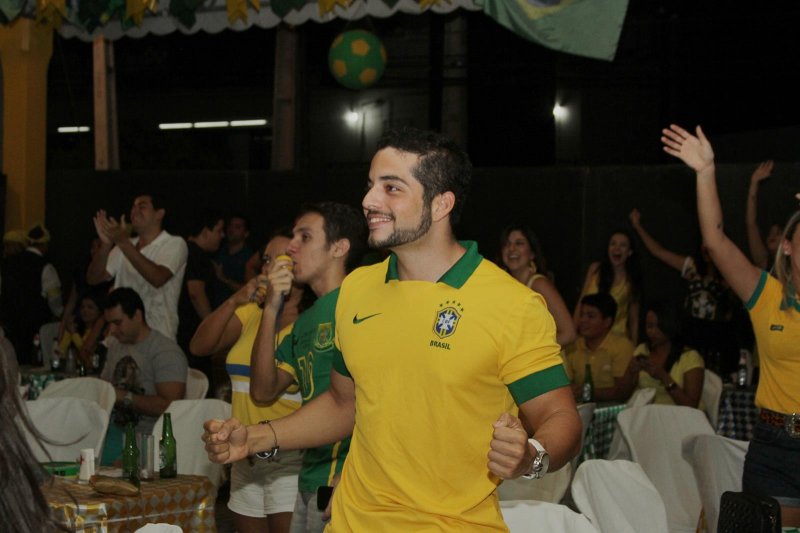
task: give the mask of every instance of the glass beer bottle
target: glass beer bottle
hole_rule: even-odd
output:
[[[591,366],[588,362],[585,366],[585,370],[584,381],[582,389],[581,401],[585,403],[592,402],[593,400],[593,381],[591,369]]]
[[[162,436],[159,445],[160,473],[160,478],[175,478],[177,475],[177,464],[176,441],[173,435],[170,413],[164,413],[163,420]]]
[[[137,487],[140,485],[139,474],[139,453],[136,441],[135,427],[133,423],[129,422],[126,429],[125,439],[122,456],[122,477],[134,483]]]

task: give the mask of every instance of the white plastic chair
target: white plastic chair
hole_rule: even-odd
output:
[[[706,413],[711,424],[715,431],[718,427],[719,407],[721,397],[723,389],[723,384],[721,378],[711,370],[705,369],[703,386],[701,399]]]
[[[706,531],[710,533],[716,533],[717,528],[722,494],[726,491],[740,492],[742,488],[742,480],[744,461],[750,442],[730,439],[719,435],[703,435],[691,436],[684,438],[682,446],[682,456],[693,468],[694,475],[701,499],[703,511],[705,515]]]
[[[560,503],[569,487],[572,475],[572,466],[567,464],[557,471],[549,473],[539,480],[531,480],[520,477],[515,479],[503,481],[497,490],[500,501],[531,500],[553,503]]]
[[[218,488],[222,481],[224,472],[223,465],[210,462],[201,439],[203,423],[209,419],[228,419],[231,415],[231,404],[215,399],[174,400],[166,410],[171,416],[173,432],[177,445],[177,470],[179,474],[202,475],[207,476]],[[162,436],[163,415],[157,420],[152,433],[157,443]]]
[[[141,527],[133,533],[183,533],[183,529],[179,526],[170,524],[162,523],[151,523]]]
[[[52,382],[39,394],[39,399],[71,397],[72,398],[79,398],[94,401],[110,414],[116,401],[116,392],[112,384],[106,381],[93,377],[81,377],[77,378],[70,378],[59,381]]]
[[[207,376],[200,370],[189,368],[186,382],[185,399],[202,399],[206,396],[209,386],[209,382]]]
[[[577,409],[581,420],[582,426],[581,442],[578,454],[570,461],[571,472],[573,478],[578,464],[577,464],[580,457],[583,452],[587,434],[592,421],[594,412],[596,407],[596,403],[582,403],[577,405]]]
[[[609,451],[607,458],[610,460],[631,460],[631,452],[619,429],[619,425],[616,424]],[[652,404],[656,393],[656,388],[649,388],[636,389],[626,404],[627,408],[635,407]]]
[[[538,501],[501,501],[500,505],[502,516],[511,533],[530,533],[534,531],[550,532],[597,533],[597,531],[588,518],[575,512],[563,505]]]
[[[587,516],[595,527],[602,533],[667,533],[667,515],[663,500],[657,490],[639,465],[629,461],[587,460],[579,466],[571,487],[573,500],[580,512]]]
[[[700,434],[714,435],[714,433],[704,413],[700,410],[688,407],[667,405],[647,405],[628,409],[620,413],[617,419],[622,435],[630,448],[632,459],[640,465],[660,494],[667,510],[669,531],[694,533],[701,510],[700,496],[691,467],[682,457],[682,442],[685,437]]]
[[[626,404],[628,408],[651,404],[654,400],[656,392],[656,388],[648,387],[635,390]]]
[[[45,437],[57,444],[42,442],[44,449],[49,453],[50,459],[37,443],[37,439],[25,430],[27,442],[39,462],[54,461],[77,461],[83,448],[94,448],[96,457],[100,457],[109,421],[109,413],[93,401],[79,398],[64,397],[62,398],[49,398],[26,402],[28,415],[34,427]]]

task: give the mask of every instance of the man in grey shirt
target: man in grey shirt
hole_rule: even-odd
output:
[[[117,400],[112,414],[103,454],[103,464],[113,464],[121,455],[124,426],[129,422],[136,423],[136,432],[150,434],[157,419],[166,409],[173,400],[184,399],[188,367],[185,355],[174,341],[148,326],[142,300],[134,289],[122,287],[116,289],[110,293],[104,306],[104,314],[112,339],[101,378],[112,383],[115,387]]]

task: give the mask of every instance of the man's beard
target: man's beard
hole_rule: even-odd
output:
[[[382,241],[377,241],[370,235],[368,243],[371,248],[378,249],[387,249],[403,245],[417,240],[426,234],[432,225],[432,214],[430,205],[426,204],[423,210],[420,221],[417,227],[412,229],[402,229],[396,230],[388,237]]]

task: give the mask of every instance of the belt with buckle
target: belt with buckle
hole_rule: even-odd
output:
[[[761,421],[773,426],[783,428],[792,438],[800,438],[800,413],[786,414],[780,413],[762,408],[759,416]]]

